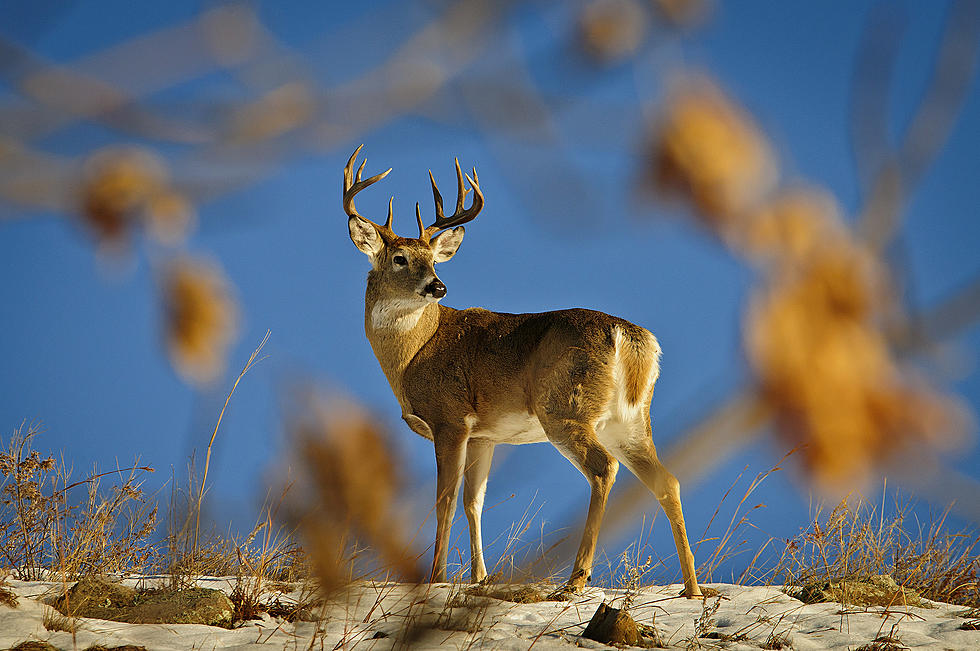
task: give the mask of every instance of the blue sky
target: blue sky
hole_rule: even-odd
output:
[[[478,169],[488,203],[453,260],[439,268],[451,306],[522,312],[582,306],[619,315],[653,330],[664,348],[663,370],[653,403],[654,438],[662,450],[750,377],[739,348],[741,314],[756,277],[679,209],[642,198],[636,189],[648,116],[662,98],[671,75],[688,68],[710,74],[755,117],[775,145],[786,180],[827,188],[851,220],[862,201],[847,130],[855,55],[872,3],[719,2],[704,25],[684,35],[656,27],[633,62],[596,67],[576,51],[573,3],[527,3],[504,10],[442,90],[405,113],[374,121],[370,94],[333,100],[332,92],[385,61],[444,9],[443,3],[254,4],[264,25],[280,44],[283,82],[298,70],[324,93],[323,130],[287,142],[287,154],[266,169],[259,158],[234,161],[255,174],[252,182],[199,205],[201,226],[186,249],[218,260],[237,289],[244,319],[227,376],[212,389],[196,392],[176,376],[162,351],[157,275],[163,252],[138,237],[127,260],[105,263],[80,225],[61,214],[0,202],[1,303],[4,313],[0,352],[0,425],[6,434],[26,419],[43,421],[46,431],[38,446],[64,454],[79,472],[140,460],[158,469],[147,486],[160,487],[204,446],[233,376],[268,328],[269,356],[242,381],[219,433],[212,468],[211,515],[247,531],[269,482],[285,464],[282,406],[292,387],[308,381],[349,395],[378,412],[394,433],[419,504],[427,510],[435,473],[431,445],[408,431],[363,333],[363,290],[369,263],[350,243],[340,202],[341,171],[348,154],[363,141],[370,174],[393,166],[392,175],[357,199],[361,213],[381,218],[389,195],[395,195],[395,231],[414,233],[413,202],[431,216],[428,168],[451,196],[453,157]],[[902,244],[910,305],[928,308],[978,274],[980,182],[980,86],[974,77],[948,143],[908,203]],[[139,34],[192,20],[204,7],[195,2],[139,3],[15,3],[0,9],[0,35],[54,62],[68,64]],[[549,445],[499,449],[488,491],[485,540],[494,540],[532,504],[545,527],[555,527],[586,508],[589,490],[579,474]],[[884,125],[892,137],[903,132],[928,82],[948,3],[899,2],[893,10],[906,16]],[[786,452],[768,435],[682,488],[690,535],[697,539],[723,493],[744,467],[748,477],[767,469]],[[167,115],[207,115],[246,95],[241,79],[219,70],[155,91],[146,100]],[[767,482],[757,498],[768,505],[752,517],[764,536],[790,537],[806,522],[811,496],[804,477],[790,467]],[[980,331],[973,325],[932,356],[915,361],[976,410],[980,407],[980,374],[975,370]],[[31,146],[70,158],[110,143],[133,141],[100,125],[82,121],[47,134]],[[551,122],[537,130],[532,106],[509,113],[487,88],[523,80],[535,84]],[[138,139],[167,153],[180,180],[192,180],[192,148]],[[973,444],[947,461],[949,466],[980,480],[979,457]],[[659,554],[672,553],[668,530],[661,517],[651,542]],[[9,75],[0,80],[0,108],[13,102]],[[166,68],[173,53],[164,52],[138,66]],[[605,551],[614,557],[630,540],[610,540]]]

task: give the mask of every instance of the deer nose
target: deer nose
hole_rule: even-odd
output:
[[[423,294],[430,294],[435,298],[439,299],[445,296],[447,292],[446,287],[440,279],[435,279],[427,285],[423,290]]]

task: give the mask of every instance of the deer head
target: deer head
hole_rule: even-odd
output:
[[[474,219],[483,207],[484,201],[475,168],[471,177],[462,173],[457,159],[455,164],[458,188],[456,212],[448,217],[443,214],[443,200],[431,172],[429,172],[435,204],[436,220],[427,227],[423,225],[420,206],[416,203],[416,213],[419,231],[417,239],[397,236],[392,229],[393,211],[393,196],[389,201],[387,218],[383,226],[359,214],[354,204],[354,198],[357,193],[387,176],[391,169],[362,181],[361,176],[367,160],[362,161],[354,175],[354,164],[363,145],[355,150],[344,169],[344,208],[349,217],[348,221],[350,236],[355,246],[368,256],[372,264],[372,281],[383,296],[411,303],[422,303],[438,301],[447,294],[446,287],[435,273],[434,264],[449,260],[458,250],[465,232],[461,225]],[[466,196],[470,191],[464,187],[464,175],[474,193],[471,208],[463,209]]]

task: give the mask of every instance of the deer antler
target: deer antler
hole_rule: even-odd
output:
[[[453,215],[446,217],[443,211],[443,200],[430,169],[429,174],[434,198],[436,218],[435,222],[426,228],[422,226],[421,216],[417,214],[421,239],[429,239],[439,231],[471,221],[479,214],[484,204],[484,197],[479,186],[479,182],[475,167],[473,169],[473,176],[464,175],[461,171],[457,158],[455,164],[458,189],[456,210]],[[471,207],[464,210],[465,198],[469,191],[464,186],[464,176],[471,186],[474,195]]]
[[[354,203],[354,197],[362,190],[382,179],[391,172],[391,168],[379,174],[362,181],[361,176],[367,160],[363,160],[358,168],[355,176],[353,170],[354,163],[363,146],[363,144],[353,152],[344,169],[344,184],[343,203],[345,212],[351,217],[355,217],[372,225],[382,234],[392,238],[396,237],[392,229],[393,211],[393,196],[389,202],[387,219],[383,226],[376,223],[358,213]]]

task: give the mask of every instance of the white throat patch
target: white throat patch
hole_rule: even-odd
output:
[[[415,327],[428,303],[413,299],[389,299],[377,301],[371,310],[371,324],[374,329],[393,329],[399,331],[407,331]]]

